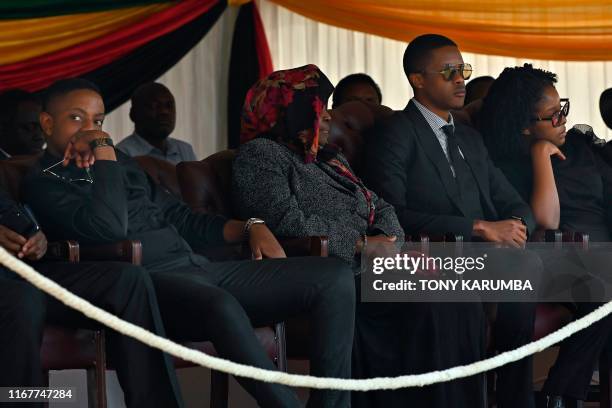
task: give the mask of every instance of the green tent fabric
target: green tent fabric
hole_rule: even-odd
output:
[[[172,1],[170,0],[0,0],[0,19],[17,19],[32,18],[93,12],[159,3]]]

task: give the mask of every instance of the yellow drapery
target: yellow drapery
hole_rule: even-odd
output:
[[[548,60],[612,60],[612,0],[483,0],[271,0],[276,3],[306,17],[332,25],[407,42],[418,35],[426,33],[437,33],[445,35],[454,40],[462,50],[476,53]]]
[[[0,20],[0,66],[32,58],[65,48],[96,38],[142,20],[173,5],[173,3],[156,4],[119,9],[108,11],[39,18],[10,20]]]

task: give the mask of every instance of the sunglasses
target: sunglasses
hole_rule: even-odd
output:
[[[563,119],[567,117],[569,113],[570,103],[568,97],[560,99],[562,106],[560,110],[555,112],[549,117],[545,117],[543,118],[538,116],[532,119],[535,121],[546,121],[550,120],[553,127],[557,127],[561,126]]]
[[[446,64],[442,70],[438,71],[419,71],[422,73],[441,74],[446,81],[451,81],[458,73],[464,80],[468,80],[471,76],[473,71],[471,64],[464,63],[466,64]]]
[[[90,169],[86,167],[85,171],[88,178],[77,178],[75,179],[71,178],[67,178],[60,175],[50,170],[56,167],[63,163],[63,158],[62,160],[42,170],[42,174],[48,174],[55,177],[70,183],[75,182],[86,182],[91,184],[95,183],[91,175]]]

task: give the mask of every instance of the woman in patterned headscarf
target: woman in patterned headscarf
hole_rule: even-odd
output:
[[[276,72],[258,82],[247,94],[242,116],[241,137],[242,146],[234,163],[234,200],[241,216],[257,216],[266,220],[271,229],[282,236],[302,236],[325,235],[330,237],[330,253],[351,263],[360,252],[364,240],[391,242],[403,238],[403,232],[392,207],[372,193],[352,171],[337,147],[328,143],[330,116],[326,109],[327,101],[333,90],[333,86],[324,74],[313,64],[298,68]]]
[[[331,118],[325,107],[334,87],[324,74],[313,65],[273,73],[253,86],[247,94],[242,116],[241,145],[233,165],[233,203],[241,218],[257,217],[263,219],[277,236],[292,237],[329,236],[329,255],[343,259],[359,271],[360,254],[364,246],[369,253],[375,242],[403,242],[404,235],[393,208],[366,187],[354,173],[338,148],[328,142]],[[478,305],[462,306],[443,304],[359,303],[357,307],[353,361],[353,375],[362,378],[428,371],[477,360],[481,357],[482,308]],[[465,393],[480,389],[480,380],[476,378],[420,389],[352,394],[354,407],[461,407],[478,408],[481,394],[463,398],[461,387],[466,384]]]

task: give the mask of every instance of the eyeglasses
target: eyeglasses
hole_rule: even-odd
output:
[[[560,99],[562,106],[560,110],[555,112],[549,117],[545,117],[543,118],[538,116],[532,119],[535,121],[546,121],[550,120],[553,127],[557,127],[561,126],[563,118],[565,118],[569,115],[570,103],[568,97]]]
[[[471,76],[473,71],[471,64],[466,63],[464,64],[446,64],[442,70],[438,71],[421,71],[419,72],[424,73],[441,74],[446,81],[450,81],[454,78],[456,74],[459,74],[464,80],[468,80]]]
[[[77,181],[87,182],[91,184],[95,183],[91,175],[89,167],[85,169],[86,175],[87,173],[87,178],[78,178],[74,179],[65,177],[57,174],[50,169],[52,169],[63,163],[64,159],[42,170],[42,173],[46,173],[51,175],[62,180],[69,182],[79,182]]]

